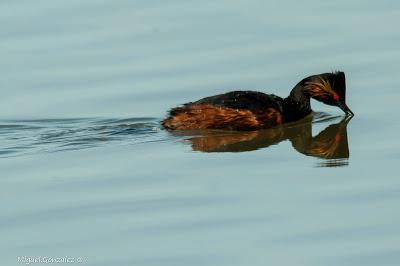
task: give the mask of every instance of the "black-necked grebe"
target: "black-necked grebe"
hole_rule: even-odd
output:
[[[312,112],[310,104],[310,98],[313,98],[326,104],[340,107],[347,115],[354,115],[352,111],[348,108],[345,101],[346,87],[345,76],[344,72],[335,72],[333,73],[324,73],[308,77],[300,81],[292,90],[289,96],[284,99],[275,95],[252,91],[234,91],[214,96],[204,98],[197,101],[188,103],[170,110],[169,115],[162,123],[165,128],[173,130],[206,129],[254,130],[270,128],[281,124],[295,121],[304,118]]]

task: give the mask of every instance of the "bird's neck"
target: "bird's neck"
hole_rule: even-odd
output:
[[[289,96],[284,99],[284,103],[283,107],[285,116],[285,121],[289,122],[293,121],[298,120],[306,116],[312,112],[310,102],[310,96],[305,93],[305,88],[298,83],[292,90]]]

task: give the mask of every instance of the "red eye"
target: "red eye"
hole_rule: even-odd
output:
[[[338,94],[335,93],[333,96],[333,99],[336,101],[338,101],[340,97],[339,98]]]

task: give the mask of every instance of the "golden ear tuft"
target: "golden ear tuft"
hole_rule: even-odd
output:
[[[319,76],[320,81],[318,82],[305,82],[305,87],[310,94],[311,96],[315,96],[326,97],[332,95],[333,98],[335,94],[336,94],[333,89],[331,85],[327,80],[320,77]]]

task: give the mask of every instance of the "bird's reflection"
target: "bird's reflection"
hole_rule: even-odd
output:
[[[241,132],[233,131],[204,130],[190,131],[176,131],[171,133],[177,136],[184,136],[190,137],[184,140],[190,143],[193,151],[210,152],[239,152],[250,151],[268,147],[277,144],[282,141],[287,140],[291,142],[294,149],[303,154],[309,156],[325,159],[317,164],[324,167],[343,166],[348,165],[349,151],[347,133],[347,125],[352,117],[345,117],[340,122],[332,123],[314,137],[312,135],[312,130],[313,124],[320,123],[328,123],[335,118],[326,119],[318,122],[313,122],[311,118],[292,124],[272,129],[265,130]]]

